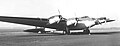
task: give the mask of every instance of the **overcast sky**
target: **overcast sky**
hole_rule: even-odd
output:
[[[58,8],[60,10],[60,14],[64,15],[62,16],[66,18],[77,17],[85,16],[96,17],[107,17],[111,19],[115,19],[117,21],[109,23],[105,24],[104,24],[101,26],[94,26],[97,27],[120,27],[119,22],[120,24],[120,3],[119,3],[120,1],[118,0],[0,0],[0,16],[9,16],[24,17],[29,17],[38,18],[36,17],[43,18],[47,18],[54,15],[59,14],[58,12]],[[17,27],[24,27],[28,28],[28,26],[19,25],[8,23],[0,22],[0,27],[12,27],[10,28]]]

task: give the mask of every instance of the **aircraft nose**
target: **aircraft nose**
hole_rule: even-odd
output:
[[[116,20],[106,20],[106,22],[111,22]]]

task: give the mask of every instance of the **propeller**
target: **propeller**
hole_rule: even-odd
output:
[[[58,12],[60,16],[60,10],[58,8]]]
[[[59,16],[58,14],[59,18],[63,18],[62,17],[60,14],[60,10],[58,8],[58,10]],[[57,21],[58,24],[60,21]]]
[[[74,12],[75,16],[75,20],[78,21],[74,23],[74,25],[75,27],[78,23],[79,19],[76,15],[76,12]]]

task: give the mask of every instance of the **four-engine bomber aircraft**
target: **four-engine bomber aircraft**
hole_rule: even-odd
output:
[[[90,32],[89,28],[94,27],[92,26],[98,25],[103,23],[115,21],[116,20],[111,20],[105,17],[97,18],[91,18],[87,16],[76,18],[78,17],[74,18],[70,18],[68,19],[64,18],[60,15],[57,15],[53,16],[49,18],[32,18],[20,17],[16,17],[4,16],[0,16],[0,21],[13,23],[20,24],[28,25],[38,27],[42,27],[44,28],[36,29],[38,28],[31,30],[33,31],[29,30],[31,31],[27,30],[25,31],[28,32],[37,32],[46,33],[44,29],[46,28],[50,28],[58,30],[62,30],[63,32],[63,34],[69,34],[67,35],[71,34],[70,31],[71,30],[83,30],[83,33],[87,34],[91,33]]]

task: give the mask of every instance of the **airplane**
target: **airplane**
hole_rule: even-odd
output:
[[[87,16],[79,17],[71,18],[67,19],[62,17],[62,15],[57,15],[53,16],[49,18],[35,18],[21,17],[16,17],[4,16],[0,16],[0,21],[5,22],[13,23],[27,25],[31,26],[35,26],[36,28],[34,29],[23,30],[26,32],[35,32],[39,33],[37,32],[46,33],[45,28],[49,28],[63,31],[63,34],[70,35],[71,34],[70,30],[83,30],[83,33],[86,34],[90,34],[90,32],[89,28],[94,27],[92,26],[98,25],[104,23],[115,21],[116,20],[111,20],[105,17],[97,18],[91,18]],[[37,28],[38,27],[43,27],[41,28]]]

